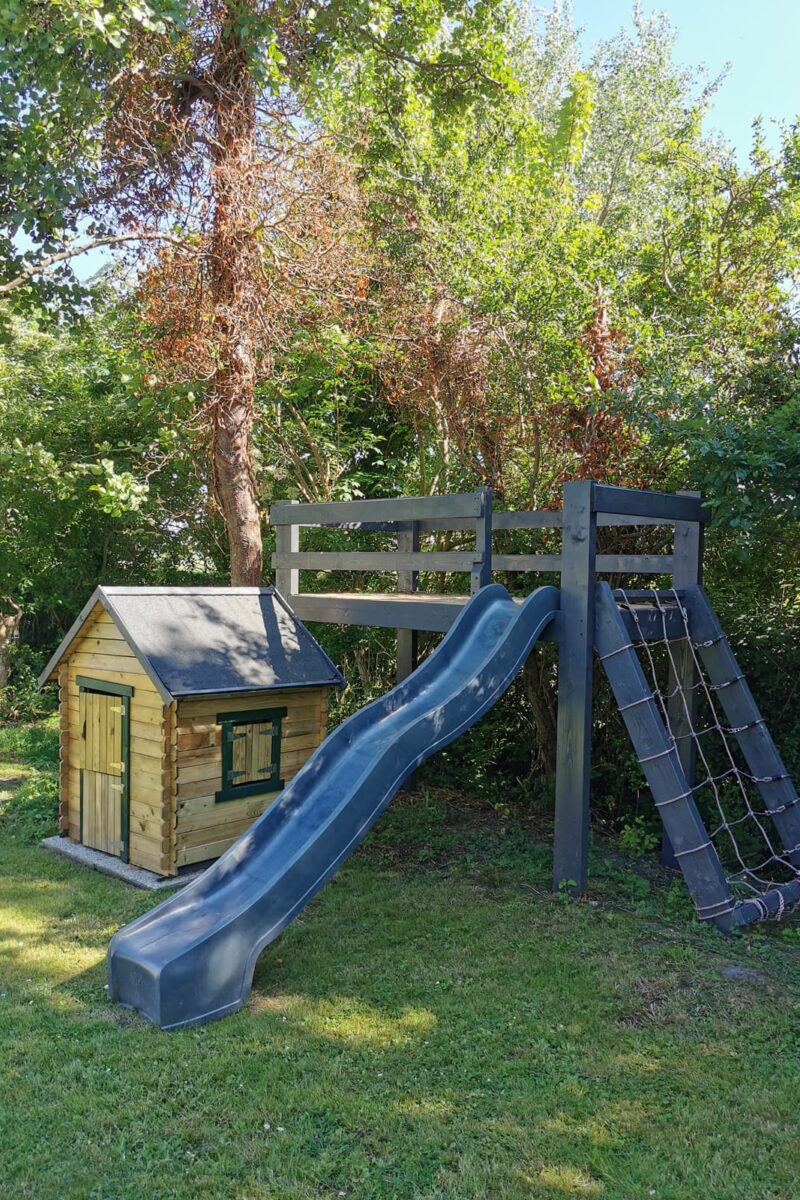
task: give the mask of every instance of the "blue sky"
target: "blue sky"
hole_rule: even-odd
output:
[[[664,11],[678,32],[675,56],[678,61],[688,66],[704,65],[714,77],[730,63],[730,72],[717,95],[708,125],[721,131],[734,146],[741,161],[746,159],[753,117],[762,115],[771,146],[777,144],[775,133],[770,131],[769,118],[791,120],[800,114],[800,0],[662,0],[641,5],[643,12]],[[622,25],[631,25],[632,0],[573,0],[575,24],[585,27],[584,44],[587,49],[598,40],[614,35]]]

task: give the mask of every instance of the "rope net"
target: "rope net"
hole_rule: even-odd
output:
[[[800,879],[800,867],[791,860],[800,854],[800,844],[786,848],[773,819],[799,800],[771,805],[760,789],[769,794],[769,786],[788,779],[786,773],[758,777],[749,771],[737,738],[741,733],[765,722],[754,708],[752,721],[736,727],[727,723],[719,696],[723,688],[734,686],[744,678],[741,674],[714,684],[704,668],[700,651],[714,642],[696,642],[692,636],[688,611],[676,591],[660,592],[653,590],[645,599],[660,615],[661,636],[645,635],[639,612],[625,592],[614,593],[621,610],[628,613],[637,635],[636,649],[671,742],[684,758],[686,741],[693,745],[696,761],[694,780],[689,779],[689,792],[694,798],[735,899],[753,901],[760,910],[760,919],[779,919],[798,904],[787,905],[779,891],[777,906],[766,907],[759,897]],[[678,637],[669,628],[669,618],[676,610],[680,615]]]

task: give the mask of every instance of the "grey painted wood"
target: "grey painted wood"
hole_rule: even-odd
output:
[[[395,593],[301,593],[286,598],[300,620],[337,624],[360,624],[365,626],[437,632],[446,632],[469,597],[465,595],[446,595],[430,593],[417,593],[413,595],[399,595]],[[541,641],[556,641],[556,621],[543,633]],[[516,603],[523,604],[521,597]]]
[[[635,642],[642,636],[646,642],[652,643],[663,639],[665,623],[667,635],[670,639],[676,639],[682,637],[684,633],[684,626],[682,618],[677,608],[670,608],[665,618],[651,605],[642,604],[634,606],[636,610],[636,621],[625,609],[621,610],[622,617],[625,622],[631,640]]]
[[[660,574],[672,574],[673,558],[669,555],[613,555],[609,554],[596,556],[596,569],[599,573]],[[511,555],[493,555],[492,566],[495,571],[505,570],[527,572],[559,572],[561,568],[561,555],[535,555],[509,554]]]
[[[795,788],[788,776],[780,754],[764,722],[727,639],[702,588],[689,588],[683,593],[693,640],[699,644],[699,654],[717,690],[715,694],[731,727],[740,730],[736,736],[751,774],[759,780],[768,778],[771,782],[758,782],[757,786],[789,858],[793,865],[800,867],[800,806]]]
[[[561,637],[559,655],[556,788],[555,793],[554,864],[553,886],[555,890],[566,886],[573,895],[582,895],[586,890],[588,856],[592,714],[592,662],[594,635],[594,594],[596,545],[595,486],[592,482],[572,482],[564,486],[562,569],[561,576]]]
[[[512,511],[494,512],[494,529],[525,529],[562,528],[563,520],[561,510],[534,510]],[[608,513],[598,513],[597,526],[627,526],[670,525],[674,522],[668,518],[641,516],[630,516]]]
[[[524,511],[504,511],[493,513],[493,520],[494,528],[503,530],[514,529],[529,529],[562,528],[562,512],[558,510],[526,510]]]
[[[561,569],[561,555],[557,554],[553,555],[495,554],[492,559],[492,566],[494,571],[513,571],[539,573],[558,573]]]
[[[668,715],[672,732],[675,737],[681,762],[690,787],[695,784],[697,751],[694,739],[688,736],[697,723],[698,699],[696,690],[697,674],[691,649],[686,642],[681,631],[672,652],[674,666],[670,665],[668,684]],[[702,571],[704,528],[700,522],[676,522],[674,531],[673,570],[673,587],[679,589],[699,585],[702,581]],[[674,869],[679,866],[665,830],[661,856],[662,864]],[[680,492],[698,501],[702,498],[700,492]],[[677,688],[683,689],[683,697],[677,692]]]
[[[698,521],[707,522],[710,518],[710,512],[693,496],[613,487],[614,486],[597,484],[595,488],[595,496],[596,512],[655,517],[665,518],[671,522],[678,521]]]
[[[444,597],[419,593],[414,596],[401,596],[391,593],[304,593],[290,598],[290,604],[301,620],[338,624],[355,624],[373,627],[446,632],[467,600],[467,596]]]
[[[492,583],[492,541],[493,533],[492,490],[486,487],[481,490],[481,512],[475,526],[475,563],[471,571],[470,584],[470,591],[473,595],[482,587]]]
[[[300,544],[300,530],[296,524],[287,524],[276,528],[276,546],[277,554],[272,557],[293,555],[299,552]],[[300,588],[298,568],[290,562],[287,566],[275,569],[275,583],[277,589],[285,598],[299,592]],[[297,501],[286,502],[287,509],[296,509],[300,507]]]
[[[397,497],[382,499],[299,504],[292,502],[279,502],[270,507],[269,522],[277,526],[298,523],[304,525],[339,525],[350,522],[383,521],[394,523],[406,520],[459,517],[481,517],[483,499],[482,492],[422,497]]]
[[[630,640],[624,621],[608,584],[600,583],[597,588],[596,646],[630,737],[700,917],[726,929],[734,923],[734,901],[717,856],[692,795],[676,748],[669,737],[657,705]]]
[[[412,673],[416,668],[418,660],[418,631],[398,628],[396,632],[397,649],[396,679],[398,683]],[[408,527],[399,531],[397,535],[397,546],[399,551],[414,554],[420,553],[420,539],[419,522],[411,522]],[[415,593],[418,588],[419,578],[418,571],[398,571],[397,590],[401,593]]]
[[[369,571],[384,572],[405,571],[454,572],[471,572],[476,565],[481,563],[481,557],[473,551],[457,552],[425,552],[413,553],[387,550],[375,552],[347,551],[312,551],[288,554],[276,553],[271,557],[274,568],[325,571]]]

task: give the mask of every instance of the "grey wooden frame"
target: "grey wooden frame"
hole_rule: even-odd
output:
[[[600,573],[671,576],[675,587],[700,583],[703,546],[702,526],[710,517],[697,494],[649,492],[583,481],[565,484],[563,511],[493,512],[490,489],[463,495],[399,498],[314,504],[278,503],[270,510],[270,521],[276,528],[276,552],[273,558],[277,586],[302,619],[393,627],[397,630],[398,678],[403,678],[416,667],[417,630],[447,630],[467,598],[419,593],[419,571],[470,572],[470,594],[492,581],[492,570],[561,574],[562,609],[553,634],[559,642],[559,703],[553,885],[581,895],[586,887],[588,850],[595,597],[595,580]],[[304,569],[397,572],[397,585],[394,594],[301,593],[299,572]],[[367,532],[394,532],[398,539],[396,552],[302,552],[299,545],[302,526],[338,527]],[[598,526],[675,526],[673,554],[596,554]],[[561,554],[493,554],[493,530],[563,529]],[[436,552],[420,551],[420,534],[449,529],[475,532],[475,551]],[[677,670],[681,681],[691,681],[692,664],[679,657]],[[681,767],[691,781],[694,767],[688,746],[682,753]],[[681,718],[676,708],[672,714],[678,724]]]

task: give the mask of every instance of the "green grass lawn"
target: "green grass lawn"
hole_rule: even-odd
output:
[[[800,1190],[798,1157],[800,942],[794,929],[727,941],[689,920],[681,886],[648,882],[596,856],[593,903],[566,901],[547,893],[548,852],[520,827],[445,793],[400,800],[386,815],[367,844],[258,963],[252,1000],[241,1013],[211,1026],[165,1035],[107,1000],[104,954],[113,931],[153,903],[153,897],[53,857],[35,843],[48,825],[53,728],[0,732],[0,1196],[148,1200],[309,1200],[313,1198],[605,1198],[609,1200],[793,1200]],[[725,975],[733,963],[745,978]]]

